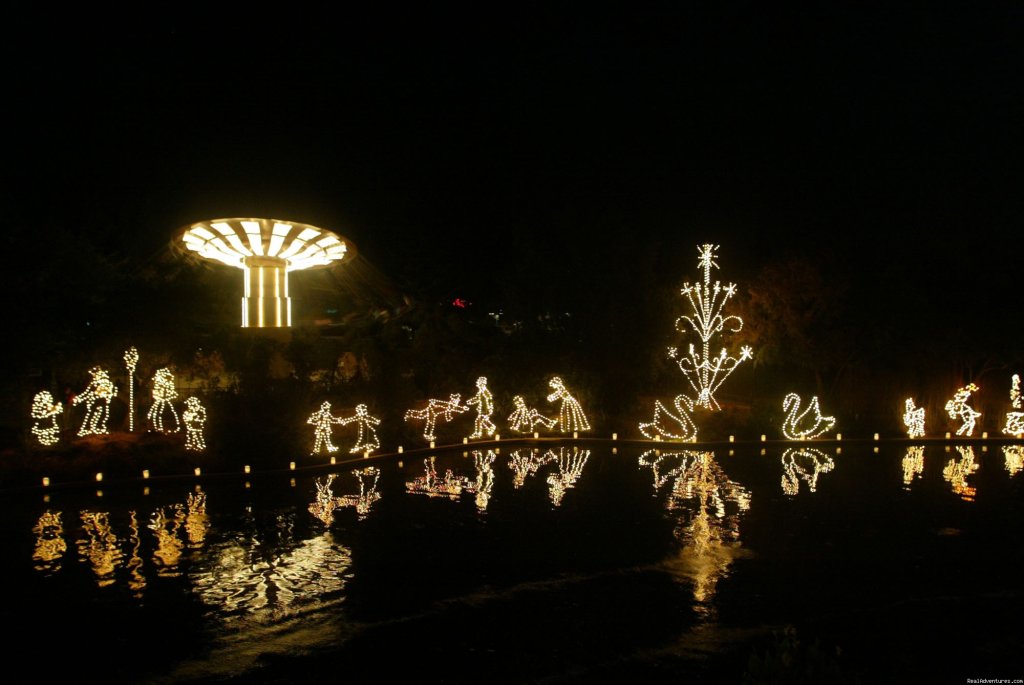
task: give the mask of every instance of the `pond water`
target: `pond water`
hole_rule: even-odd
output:
[[[780,673],[809,670],[839,681],[885,682],[928,677],[937,682],[1024,675],[1024,630],[1021,625],[1024,446],[989,442],[969,444],[902,444],[782,447],[741,446],[703,451],[662,444],[659,452],[622,445],[506,446],[376,461],[373,467],[295,474],[174,480],[77,489],[5,493],[0,524],[7,598],[0,613],[7,630],[8,669],[44,681],[99,678],[111,682],[306,682],[316,678],[400,677],[426,683],[503,682],[769,682]]]

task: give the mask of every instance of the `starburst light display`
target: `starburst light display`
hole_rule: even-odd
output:
[[[971,383],[955,391],[954,397],[945,403],[945,409],[952,420],[961,420],[963,422],[955,434],[968,437],[972,436],[976,420],[982,415],[967,404],[971,394],[980,390],[976,384]]]
[[[86,415],[78,432],[78,436],[97,435],[104,435],[108,433],[109,406],[111,401],[116,395],[117,391],[106,370],[96,366],[89,370],[91,380],[85,391],[72,399],[72,405],[86,404]]]
[[[129,407],[129,432],[134,432],[134,417],[135,413],[134,402],[134,389],[135,371],[139,358],[139,354],[136,348],[132,346],[125,352],[123,357],[128,373]]]
[[[532,433],[535,426],[540,425],[546,429],[551,430],[556,422],[556,420],[545,417],[540,414],[537,409],[528,407],[524,399],[521,395],[515,395],[513,399],[514,410],[508,419],[510,429],[519,433]]]
[[[158,370],[155,375],[153,381],[152,397],[154,402],[147,415],[150,425],[150,429],[163,433],[171,433],[180,431],[179,417],[171,401],[177,397],[174,377],[169,368],[165,367]],[[169,414],[173,420],[173,428],[165,428],[164,421],[165,414]]]
[[[1020,389],[1020,376],[1014,373],[1011,380],[1011,387],[1010,394],[1012,411],[1007,413],[1003,433],[1018,438],[1024,437],[1024,412],[1021,411],[1022,407],[1022,401]]]
[[[466,401],[466,407],[476,407],[477,415],[474,422],[474,431],[468,438],[473,439],[480,438],[484,435],[493,436],[496,430],[496,426],[491,419],[494,409],[494,403],[493,396],[487,386],[487,377],[481,376],[476,380],[477,393]]]
[[[915,401],[911,398],[905,398],[905,410],[903,416],[903,422],[906,427],[908,438],[913,439],[920,438],[925,436],[925,411],[923,407],[915,407]]]
[[[41,445],[52,446],[58,442],[60,429],[57,423],[57,418],[63,411],[63,407],[59,402],[55,402],[49,391],[40,391],[34,397],[31,409],[31,418],[35,419],[31,431]]]
[[[420,409],[410,409],[405,412],[404,419],[407,422],[414,420],[424,420],[423,436],[425,440],[432,441],[436,439],[435,428],[438,417],[443,417],[446,422],[450,422],[456,414],[461,414],[468,410],[467,406],[461,404],[461,393],[452,393],[448,400],[432,399],[428,400],[427,405]]]
[[[366,404],[358,404],[355,409],[355,415],[345,418],[335,419],[339,425],[348,425],[354,422],[358,427],[358,436],[355,445],[350,449],[350,453],[372,452],[381,446],[374,428],[380,424],[380,419],[368,414],[368,410]]]
[[[307,419],[307,424],[315,426],[314,433],[315,439],[311,454],[316,454],[324,452],[334,452],[339,449],[331,442],[332,425],[340,421],[332,415],[330,402],[324,401],[318,410]]]
[[[185,449],[192,451],[204,451],[206,447],[204,432],[207,417],[207,413],[205,408],[197,397],[191,396],[185,401],[185,408],[182,415],[186,433],[185,440]]]
[[[784,398],[783,405],[785,416],[782,426],[783,435],[789,440],[804,440],[819,437],[834,427],[835,418],[821,414],[817,396],[812,397],[806,409],[800,412],[801,398],[795,393],[790,393]]]
[[[561,401],[557,423],[559,432],[563,433],[590,430],[590,426],[580,404],[566,388],[562,379],[556,375],[549,382],[549,387],[554,391],[547,396],[547,402]]]

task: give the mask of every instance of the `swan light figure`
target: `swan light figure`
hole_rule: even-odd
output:
[[[675,413],[665,407],[660,400],[656,400],[654,415],[651,422],[639,424],[639,429],[643,435],[649,439],[656,440],[665,437],[681,440],[691,440],[696,441],[697,428],[690,415],[694,407],[694,402],[682,394],[674,399]],[[670,424],[666,424],[666,419],[670,419],[674,424]],[[666,425],[672,425],[668,429]]]
[[[835,417],[821,415],[817,396],[813,396],[804,411],[800,413],[801,398],[795,393],[789,393],[783,400],[783,409],[786,414],[782,427],[782,432],[787,439],[794,440],[801,440],[817,438],[833,428],[835,424]]]

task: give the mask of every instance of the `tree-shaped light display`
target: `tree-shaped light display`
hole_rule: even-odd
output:
[[[31,430],[41,445],[48,446],[56,444],[59,440],[59,428],[57,424],[57,416],[63,412],[63,407],[59,402],[55,402],[50,392],[46,391],[41,391],[34,396],[31,411],[31,417],[35,420]]]
[[[332,424],[338,423],[338,419],[331,414],[331,403],[325,400],[322,404],[319,410],[310,416],[307,420],[307,424],[316,426],[314,431],[315,437],[314,445],[311,454],[315,454],[323,452],[334,452],[338,449],[331,441]]]
[[[833,459],[820,450],[813,448],[788,448],[783,454],[781,458],[783,469],[781,484],[784,494],[790,496],[798,495],[800,479],[806,482],[810,492],[815,492],[819,475],[830,472],[834,469],[835,464]]]
[[[1017,438],[1024,436],[1024,412],[1021,411],[1022,407],[1022,401],[1020,389],[1020,376],[1013,373],[1010,394],[1012,410],[1006,414],[1006,421],[1003,430],[1004,434],[1011,435]]]
[[[474,432],[468,437],[472,439],[480,438],[485,434],[492,437],[497,429],[491,419],[494,409],[493,396],[487,386],[487,378],[482,376],[476,380],[477,393],[465,402],[467,407],[476,407],[477,413],[474,423]]]
[[[182,415],[186,433],[185,440],[185,449],[192,451],[204,451],[206,447],[204,436],[204,430],[207,417],[207,413],[205,408],[197,397],[191,396],[185,402],[185,408]]]
[[[903,422],[906,427],[908,438],[912,439],[925,437],[925,411],[923,407],[915,407],[915,401],[911,398],[905,398],[905,410],[903,414]]]
[[[557,422],[559,431],[563,433],[590,430],[590,426],[579,402],[570,394],[561,378],[557,376],[549,380],[549,387],[554,391],[547,396],[547,402],[561,401]]]
[[[169,368],[165,367],[158,370],[154,376],[153,383],[152,397],[154,402],[147,415],[150,425],[150,429],[163,433],[171,433],[180,431],[179,417],[171,401],[177,397],[174,377]],[[165,414],[169,414],[173,420],[173,428],[165,428],[164,419]]]
[[[350,449],[350,453],[372,452],[381,446],[374,427],[380,424],[380,419],[368,414],[368,410],[366,404],[358,404],[355,409],[355,415],[345,418],[339,418],[335,421],[341,425],[347,425],[354,422],[358,425],[358,436],[355,445]]]
[[[812,397],[805,410],[800,411],[801,399],[796,393],[789,393],[783,400],[783,410],[786,414],[782,426],[782,432],[787,439],[794,440],[812,439],[820,436],[834,427],[835,418],[821,414],[817,396]]]
[[[109,405],[117,391],[108,374],[105,370],[97,366],[89,370],[91,380],[85,391],[72,399],[72,405],[86,404],[86,415],[78,432],[78,436],[97,435],[104,435],[108,433]]]
[[[134,417],[135,413],[134,402],[134,386],[135,372],[139,357],[137,349],[133,345],[125,352],[123,357],[128,373],[129,407],[129,411],[128,415],[129,421],[129,432],[134,432]]]
[[[527,406],[524,399],[521,395],[515,395],[513,399],[514,411],[508,418],[510,429],[519,433],[531,433],[536,425],[541,425],[548,430],[552,429],[557,420],[542,416],[536,409]]]
[[[425,440],[432,441],[436,439],[434,431],[437,418],[443,416],[446,422],[450,422],[455,414],[467,411],[468,407],[460,404],[461,398],[460,393],[452,393],[448,400],[430,399],[425,408],[407,410],[404,416],[404,421],[417,420],[425,421],[423,436]]]
[[[924,446],[909,446],[902,462],[904,489],[909,490],[911,484],[915,478],[919,478],[923,475],[924,465],[923,456],[924,450]]]
[[[750,346],[741,347],[738,357],[731,355],[724,346],[714,357],[711,352],[711,343],[714,338],[727,332],[736,333],[742,329],[743,322],[737,315],[724,315],[726,305],[736,292],[735,284],[722,285],[720,281],[711,282],[711,268],[719,268],[715,260],[718,245],[704,244],[698,247],[699,265],[703,272],[703,282],[695,284],[685,283],[681,291],[693,313],[678,318],[675,323],[675,329],[687,335],[695,334],[700,341],[699,348],[692,342],[684,355],[675,347],[668,348],[668,357],[674,360],[690,386],[692,395],[682,394],[674,399],[675,413],[657,400],[652,421],[640,424],[641,433],[650,438],[669,437],[679,439],[696,439],[696,427],[690,415],[695,407],[718,410],[720,406],[714,396],[716,391],[742,362],[753,357]]]
[[[951,419],[963,421],[956,434],[971,437],[977,420],[982,415],[967,404],[972,393],[977,392],[979,388],[976,384],[971,383],[956,391],[953,397],[946,403],[945,408]]]

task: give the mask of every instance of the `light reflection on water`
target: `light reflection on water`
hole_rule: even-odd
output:
[[[1005,460],[1005,467],[1010,476],[1014,476],[1022,470],[1024,470],[1024,446],[1020,445],[1007,445],[1002,448]]]
[[[63,538],[63,528],[61,520],[61,513],[47,510],[43,512],[33,529],[36,541],[33,557],[35,570],[49,575],[61,570],[61,559],[66,551],[67,545]]]
[[[972,446],[958,446],[956,448],[960,455],[959,459],[950,459],[943,470],[944,479],[949,482],[953,492],[966,501],[973,501],[977,493],[975,486],[967,481],[981,466],[975,462],[975,454]]]
[[[795,496],[799,493],[801,480],[806,483],[810,493],[816,492],[819,475],[831,472],[835,468],[835,463],[832,458],[819,449],[807,447],[789,448],[785,450],[781,458],[783,469],[781,481],[782,491],[789,496]]]
[[[497,455],[493,450],[488,450],[486,454],[479,450],[472,451],[475,473],[473,477],[456,475],[452,469],[446,469],[443,477],[438,476],[436,470],[436,455],[424,459],[424,474],[406,483],[406,491],[411,494],[421,494],[431,497],[443,497],[453,500],[458,500],[464,492],[474,495],[474,499],[478,512],[483,513],[487,510],[494,484],[495,475],[492,467]]]
[[[914,480],[922,477],[924,469],[924,446],[908,446],[906,453],[902,461],[903,479],[904,489],[909,491],[910,487]]]

